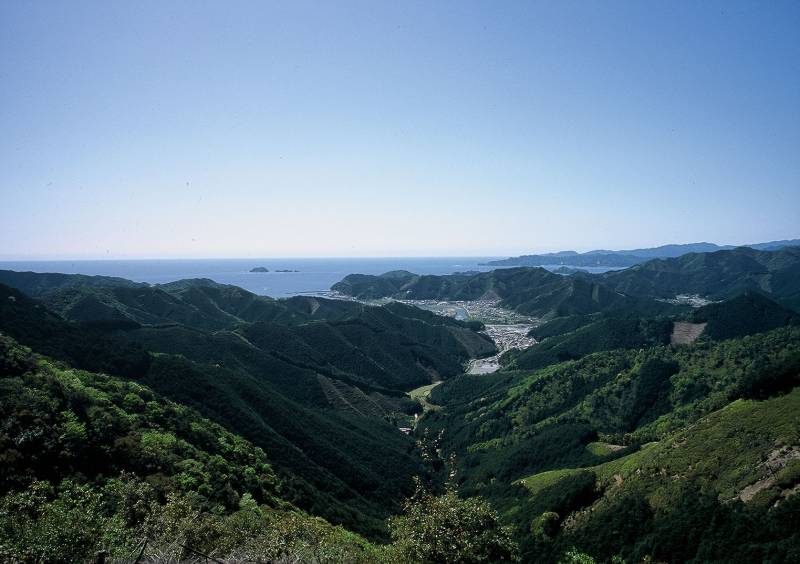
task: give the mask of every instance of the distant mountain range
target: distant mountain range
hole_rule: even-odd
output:
[[[737,246],[725,245],[717,245],[713,243],[702,242],[686,244],[672,244],[651,248],[623,250],[610,250],[602,249],[579,253],[575,251],[564,251],[534,255],[526,255],[488,262],[487,265],[496,266],[544,266],[559,265],[577,267],[627,267],[642,263],[655,258],[675,258],[691,253],[703,253],[733,249]],[[791,246],[800,246],[800,239],[792,239],[753,244],[743,246],[757,250],[775,250]]]

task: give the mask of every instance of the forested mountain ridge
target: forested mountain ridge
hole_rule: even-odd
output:
[[[797,493],[800,476],[800,455],[797,414],[800,409],[800,388],[787,394],[763,400],[737,400],[704,418],[691,427],[665,436],[659,441],[617,459],[587,467],[571,468],[533,475],[518,482],[529,491],[530,500],[539,507],[558,510],[542,513],[531,526],[532,541],[526,550],[535,551],[537,559],[544,560],[571,546],[590,553],[598,560],[616,558],[635,563],[650,558],[666,561],[724,562],[795,561],[800,543],[797,531],[800,497]],[[561,534],[555,532],[562,517]],[[576,511],[563,518],[571,508]]]
[[[593,353],[577,361],[558,362],[536,371],[510,371],[487,375],[464,375],[436,387],[428,400],[441,408],[427,413],[419,425],[423,431],[433,435],[443,431],[443,450],[459,460],[461,488],[466,495],[480,494],[494,503],[509,522],[516,523],[525,561],[553,562],[572,545],[606,560],[615,554],[636,562],[648,554],[667,559],[680,553],[678,560],[742,558],[790,560],[800,547],[800,539],[793,525],[800,515],[798,501],[800,446],[796,390],[787,399],[767,400],[789,392],[800,384],[800,328],[787,327],[732,340],[706,341],[690,347],[661,346]],[[716,527],[691,537],[683,548],[672,547],[668,531],[692,529],[693,515],[723,519]],[[736,527],[751,527],[752,547],[741,546]],[[766,493],[732,503],[731,492],[761,492]],[[734,401],[747,398],[744,412]],[[652,452],[646,445],[655,441],[660,446]],[[628,531],[615,537],[610,531]],[[689,459],[676,457],[686,451]]]
[[[784,306],[800,312],[800,247],[786,247],[776,250],[762,251],[749,248],[739,248],[708,253],[690,253],[677,258],[655,259],[626,269],[598,275],[585,274],[562,276],[537,267],[503,268],[487,272],[420,276],[405,272],[393,272],[378,276],[349,275],[332,287],[334,291],[364,299],[387,297],[402,299],[477,300],[484,299],[499,300],[499,304],[522,313],[548,319],[561,316],[624,312],[648,316],[659,313],[676,313],[662,300],[672,300],[678,295],[696,295],[713,300],[729,299],[747,291],[761,292]]]
[[[762,292],[781,304],[796,310],[800,309],[800,247],[789,247],[773,251],[760,251],[748,248],[738,248],[733,250],[710,253],[694,253],[671,259],[658,259],[620,271],[610,272],[602,275],[603,283],[614,290],[634,296],[664,298],[671,298],[678,294],[695,294],[712,299],[727,299],[747,291]]]
[[[271,465],[271,455],[184,405],[171,402],[145,386],[111,376],[72,369],[39,356],[0,333],[0,412],[3,422],[0,443],[0,559],[6,561],[93,561],[101,550],[113,561],[185,561],[210,554],[227,560],[284,559],[324,562],[375,562],[385,560],[378,548],[355,534],[298,510],[285,500],[287,492]]]
[[[125,287],[129,288],[146,287],[147,284],[134,282],[123,278],[103,276],[94,276],[75,274],[49,273],[19,272],[8,270],[0,270],[0,283],[18,289],[31,296],[36,297],[58,289],[85,287]]]
[[[575,360],[594,352],[617,349],[627,349],[666,345],[675,340],[681,326],[695,330],[701,340],[719,340],[742,337],[783,327],[800,325],[800,314],[780,305],[758,292],[747,292],[727,301],[711,303],[688,312],[650,318],[631,315],[599,314],[560,317],[532,329],[529,335],[540,341],[537,345],[521,351],[512,350],[503,355],[501,362],[506,368],[535,369],[566,360]]]
[[[147,325],[178,323],[199,329],[218,330],[229,328],[244,322],[270,321],[288,325],[319,319],[331,321],[354,316],[359,310],[358,304],[307,297],[296,297],[280,300],[254,294],[235,286],[217,284],[209,280],[190,280],[155,286],[135,287],[94,286],[52,290],[41,296],[41,300],[49,308],[67,319],[77,321],[92,321],[124,319]]]
[[[398,431],[392,414],[411,414],[420,407],[403,393],[411,388],[460,373],[464,362],[475,354],[492,354],[495,349],[491,341],[457,321],[436,316],[433,323],[425,321],[431,314],[403,306],[369,307],[358,303],[309,298],[282,300],[259,299],[242,290],[195,281],[170,288],[172,294],[158,288],[111,289],[99,288],[59,290],[37,301],[9,288],[0,287],[0,329],[23,343],[82,368],[117,374],[142,382],[167,397],[193,407],[275,455],[275,470],[283,477],[288,499],[333,521],[372,534],[381,534],[383,520],[411,490],[411,476],[419,471],[412,440]],[[107,315],[108,309],[83,309],[79,322],[70,322],[49,311],[44,305],[64,292],[86,296],[109,295],[116,299],[111,305],[125,309],[126,316]],[[174,322],[152,325],[140,323],[155,316],[168,321],[175,311],[196,311],[194,326]],[[230,322],[224,330],[205,330],[200,327],[208,320]],[[203,313],[210,295],[222,315],[213,316]],[[242,322],[245,316],[283,321]],[[98,319],[85,315],[86,311],[99,311]]]
[[[636,311],[643,315],[672,311],[675,307],[646,298],[631,297],[611,290],[591,278],[558,275],[541,268],[530,268],[523,267],[502,269],[480,273],[465,273],[439,276],[435,275],[420,276],[405,272],[393,272],[378,276],[362,275],[349,275],[333,286],[332,290],[362,299],[371,299],[385,297],[414,300],[498,300],[500,306],[512,309],[522,314],[546,318],[602,312]]]
[[[728,300],[709,304],[693,311],[689,316],[690,321],[706,324],[701,336],[712,339],[719,340],[741,337],[786,326],[800,325],[800,313],[780,305],[758,292],[752,291],[747,291],[742,294]]]

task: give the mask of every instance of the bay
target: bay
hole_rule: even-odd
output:
[[[350,273],[379,274],[393,270],[405,270],[418,274],[447,274],[466,271],[487,271],[496,268],[479,264],[501,257],[385,257],[381,258],[274,258],[119,260],[0,261],[0,269],[23,271],[112,276],[153,284],[160,284],[188,278],[207,278],[219,283],[236,285],[257,294],[279,298],[302,294],[317,294],[327,292],[332,285]],[[265,273],[254,273],[249,271],[255,267],[264,267],[270,271]],[[278,270],[292,270],[298,272],[275,272]]]

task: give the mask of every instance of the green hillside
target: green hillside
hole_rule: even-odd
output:
[[[5,561],[191,561],[352,562],[356,563],[449,561],[470,562],[516,562],[516,546],[508,529],[499,524],[497,514],[480,498],[461,500],[452,489],[441,495],[420,486],[403,504],[405,514],[385,521],[391,533],[392,544],[373,544],[358,535],[305,513],[287,501],[298,491],[275,474],[270,462],[286,454],[278,449],[265,451],[183,404],[174,403],[145,386],[111,376],[77,370],[35,354],[0,333],[0,415],[4,422],[0,437],[0,557]],[[359,464],[369,468],[381,463],[363,456]],[[307,413],[297,412],[308,425],[315,426]],[[417,476],[427,478],[429,470],[419,467]],[[339,444],[342,450],[354,445]]]
[[[574,547],[604,560],[618,555],[628,561],[640,561],[647,557],[662,561],[795,561],[800,549],[797,519],[800,514],[800,496],[794,495],[800,486],[800,388],[789,394],[764,401],[738,400],[705,417],[688,429],[682,430],[621,458],[585,468],[575,468],[537,474],[520,481],[542,513],[534,522],[534,537],[527,550],[553,554]],[[575,485],[589,484],[590,494],[581,500]],[[553,505],[542,504],[542,500],[553,500]]]
[[[439,276],[433,275],[420,276],[405,272],[393,272],[378,276],[360,275],[349,275],[333,286],[332,290],[362,299],[389,297],[400,299],[475,300],[482,299],[499,300],[499,305],[516,311],[521,314],[547,318],[575,315],[585,315],[601,312],[636,312],[642,315],[650,315],[673,310],[671,306],[646,298],[631,297],[611,290],[589,278],[557,275],[541,268],[508,268],[481,273],[465,273]]]
[[[800,383],[800,331],[796,328],[785,328],[732,340],[703,342],[692,347],[651,346],[634,350],[618,350],[595,353],[578,360],[558,363],[534,372],[510,371],[487,375],[464,375],[433,388],[429,400],[441,409],[427,412],[420,423],[420,429],[434,435],[443,431],[443,448],[458,457],[462,492],[486,496],[517,529],[529,560],[550,561],[571,547],[570,542],[605,559],[618,552],[628,557],[637,539],[602,539],[597,531],[580,538],[579,531],[567,534],[575,521],[572,512],[595,503],[600,495],[594,471],[583,470],[637,459],[639,449],[653,441],[663,441],[684,429],[690,429],[738,398],[765,398],[788,391]],[[547,532],[543,546],[522,532],[532,529]],[[735,449],[738,440],[749,441],[747,433],[735,431],[727,448]],[[519,479],[536,494],[521,498]],[[711,471],[718,463],[713,456],[706,463]],[[729,463],[747,473],[749,466]],[[612,553],[601,552],[598,546],[608,546]],[[550,510],[559,516],[539,517]],[[691,480],[689,486],[702,486],[702,482]]]
[[[0,334],[0,414],[4,423],[0,438],[0,492],[0,558],[6,561],[87,561],[103,548],[112,560],[133,560],[137,554],[153,560],[182,560],[213,552],[219,558],[311,558],[314,554],[334,560],[345,555],[354,561],[376,561],[375,549],[360,537],[300,512],[283,500],[283,488],[264,451],[183,405],[165,399],[145,386],[108,376],[66,368],[34,354]]]
[[[50,273],[19,272],[8,270],[0,270],[0,284],[16,288],[28,295],[38,297],[53,291],[72,288],[95,287],[122,287],[126,288],[147,287],[147,284],[134,282],[123,278],[102,276],[93,276],[74,274]]]
[[[410,491],[412,477],[419,469],[412,441],[389,422],[421,409],[404,392],[429,382],[459,374],[465,361],[475,355],[493,354],[495,345],[460,322],[436,316],[434,324],[425,321],[431,314],[405,306],[394,309],[400,313],[414,312],[412,317],[397,316],[391,308],[366,307],[358,303],[310,298],[265,300],[239,289],[196,281],[170,287],[171,294],[158,288],[74,290],[85,295],[109,294],[129,300],[113,302],[118,311],[134,302],[137,320],[82,317],[79,323],[65,321],[47,311],[43,304],[6,287],[0,294],[0,329],[38,350],[82,368],[122,375],[146,384],[168,398],[189,405],[275,455],[275,468],[284,480],[287,497],[303,508],[372,535],[385,535],[384,520]],[[204,331],[202,323],[141,324],[151,315],[178,317],[175,311],[192,312],[181,319],[226,321],[228,329]],[[215,318],[205,312],[205,297],[221,305]],[[242,319],[260,317],[278,321],[248,323]],[[163,307],[174,302],[177,308]]]
[[[586,325],[588,325],[602,318],[602,314],[581,315],[575,314],[556,318],[536,326],[529,331],[528,335],[540,341],[552,337],[561,335],[572,332]]]
[[[479,468],[482,475],[492,475],[491,467],[496,466],[510,477],[517,471],[505,461],[538,466],[546,463],[536,456],[529,457],[527,439],[572,426],[589,436],[617,444],[635,444],[656,440],[663,434],[690,423],[703,414],[722,407],[760,382],[779,377],[783,366],[793,367],[800,349],[800,328],[786,328],[733,340],[704,344],[688,348],[652,347],[636,350],[616,350],[591,354],[578,361],[562,362],[534,372],[513,371],[492,375],[467,375],[445,382],[432,390],[430,400],[446,409],[426,415],[425,424],[435,429],[446,427],[453,447],[468,454],[465,463]],[[557,456],[583,456],[582,448],[572,453],[562,446]],[[793,386],[790,374],[787,386]]]
[[[620,271],[606,273],[603,277],[604,283],[616,291],[635,296],[667,298],[673,298],[678,294],[696,294],[713,299],[728,299],[748,291],[758,291],[785,306],[797,310],[800,306],[800,247],[788,247],[773,251],[761,251],[745,248],[707,253],[693,253],[676,258],[655,260]]]
[[[800,324],[800,314],[781,306],[760,293],[756,292],[748,292],[724,302],[710,304],[692,312],[691,320],[696,323],[707,323],[702,336],[713,339],[729,339],[766,331],[781,327]]]
[[[530,335],[536,337],[540,343],[523,351],[510,351],[500,360],[506,369],[537,369],[559,362],[578,359],[590,353],[618,349],[629,349],[669,344],[674,320],[687,319],[692,322],[705,324],[701,334],[704,339],[721,340],[746,336],[778,328],[800,324],[800,315],[774,302],[762,294],[755,292],[747,292],[732,299],[703,306],[682,316],[649,318],[617,317],[608,314],[576,315],[556,318],[531,330]]]
[[[152,287],[82,287],[50,291],[40,299],[48,308],[72,321],[127,320],[149,325],[177,323],[191,327],[208,330],[218,330],[232,327],[241,322],[272,321],[288,325],[300,323],[316,319],[335,320],[353,316],[359,309],[358,304],[310,297],[296,297],[283,300],[276,300],[255,294],[234,286],[226,286],[203,280],[193,280]]]
[[[500,306],[545,319],[601,313],[647,316],[677,312],[681,309],[663,302],[679,295],[697,295],[714,300],[730,299],[748,291],[760,292],[782,305],[797,311],[800,307],[800,247],[781,247],[770,250],[759,250],[743,247],[715,252],[685,254],[676,258],[655,259],[629,268],[600,275],[563,276],[535,267],[503,268],[488,272],[445,275],[417,275],[403,271],[390,272],[379,276],[355,274],[346,277],[331,288],[335,291],[362,299],[388,297],[401,299],[473,300],[484,299],[499,300]]]
[[[510,369],[538,369],[559,362],[578,359],[590,353],[609,350],[637,348],[668,344],[673,322],[667,318],[659,318],[651,319],[604,317],[571,331],[547,337],[538,344],[523,351],[513,351],[503,356],[503,364]],[[547,334],[556,328],[550,327],[538,332]],[[572,317],[559,319],[576,319]],[[534,328],[533,333],[538,333]]]

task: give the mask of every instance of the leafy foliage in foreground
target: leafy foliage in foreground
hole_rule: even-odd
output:
[[[329,562],[505,561],[514,559],[515,545],[486,503],[478,499],[462,500],[453,492],[408,501],[406,514],[389,523],[395,544],[377,547],[356,534],[306,514],[280,499],[282,488],[263,451],[184,406],[166,400],[140,384],[67,368],[38,357],[6,336],[0,335],[0,414],[4,423],[0,437],[0,559],[12,561],[78,561],[91,559],[102,548],[112,560],[180,561],[206,559]]]
[[[109,376],[60,367],[0,334],[0,415],[4,423],[0,435],[0,494],[0,558],[4,560],[37,561],[72,561],[89,559],[101,548],[109,550],[111,558],[132,560],[139,551],[149,558],[182,560],[204,552],[232,558],[278,558],[291,556],[331,562],[367,560],[374,548],[358,536],[301,513],[280,499],[281,487],[263,451],[184,406],[165,400],[144,386]]]
[[[246,560],[336,562],[377,562],[382,560],[380,549],[358,536],[324,521],[290,509],[277,510],[257,503],[245,493],[236,509],[226,512],[205,510],[191,494],[170,493],[164,501],[156,495],[151,485],[128,474],[106,481],[102,487],[65,480],[54,486],[47,482],[35,482],[25,491],[7,494],[0,501],[0,559],[15,561],[86,561],[103,549],[112,560],[132,561],[139,555],[150,561],[206,561],[205,554],[217,559]]]
[[[509,528],[500,525],[497,514],[484,500],[477,498],[461,499],[455,490],[450,489],[441,495],[434,496],[419,490],[416,497],[409,500],[405,505],[405,514],[390,519],[394,554],[403,562],[477,563],[481,562],[492,563],[510,562],[518,559],[516,546]]]
[[[48,360],[36,357],[7,337],[0,335],[0,355],[6,368],[0,380],[0,417],[4,423],[0,435],[0,489],[23,489],[34,480],[58,480],[64,476],[80,475],[85,481],[102,483],[106,477],[131,471],[149,482],[161,498],[169,492],[194,492],[205,507],[235,508],[245,492],[259,503],[277,504],[277,479],[263,451],[185,406],[160,398],[146,387],[109,376],[58,367]]]

